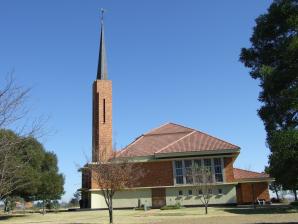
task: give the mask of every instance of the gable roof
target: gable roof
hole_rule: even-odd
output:
[[[145,156],[164,155],[170,153],[198,152],[207,151],[230,150],[235,150],[236,153],[240,149],[239,147],[209,135],[191,128],[185,127],[184,126],[172,123],[167,123],[140,136],[134,141],[119,152],[118,157],[136,157]]]
[[[236,181],[239,180],[258,179],[261,178],[269,178],[269,175],[265,173],[261,173],[245,170],[237,168],[235,168],[233,169],[234,173],[234,177]]]

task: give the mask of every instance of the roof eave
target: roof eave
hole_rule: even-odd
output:
[[[258,178],[247,178],[235,179],[235,181],[237,181],[239,183],[245,183],[260,182],[274,182],[275,180],[275,178],[267,177],[262,177]]]
[[[211,155],[224,154],[235,154],[237,157],[240,152],[240,148],[236,149],[232,149],[210,150],[200,151],[182,152],[162,153],[155,153],[154,155],[156,159],[162,158],[175,157],[195,156]]]

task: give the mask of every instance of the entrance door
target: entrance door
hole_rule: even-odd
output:
[[[166,205],[166,199],[165,188],[152,188],[152,207],[155,208],[160,208]]]

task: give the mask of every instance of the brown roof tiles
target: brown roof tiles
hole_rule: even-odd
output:
[[[172,123],[168,123],[158,128],[154,129],[147,133],[139,137],[133,142],[127,146],[119,152],[118,156],[125,157],[152,156],[156,154],[176,153],[183,152],[195,152],[199,151],[222,150],[238,150],[239,147],[229,143],[196,130]]]
[[[269,175],[265,173],[260,173],[246,170],[235,168],[233,169],[234,171],[234,177],[236,181],[239,180],[255,179],[262,178],[269,178]]]

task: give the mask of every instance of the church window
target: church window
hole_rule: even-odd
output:
[[[214,165],[215,177],[215,181],[218,182],[223,182],[222,166],[222,163],[220,158],[215,158],[214,161]]]
[[[106,103],[104,98],[103,100],[103,123],[105,123],[106,119]]]
[[[211,175],[207,175],[208,177],[208,182],[212,183],[215,182],[223,182],[223,167],[222,158],[206,158],[198,159],[200,158],[196,159],[193,159],[177,160],[173,162],[173,165],[175,177],[175,184],[187,184],[200,183],[204,182],[204,177],[201,171],[199,170],[207,170],[208,174],[210,172]]]
[[[193,170],[192,164],[192,160],[184,160],[185,171],[186,181],[187,184],[192,184],[193,182],[193,174],[192,170]]]
[[[179,161],[175,161],[175,168],[176,180],[176,184],[183,184],[183,165],[181,160]]]

